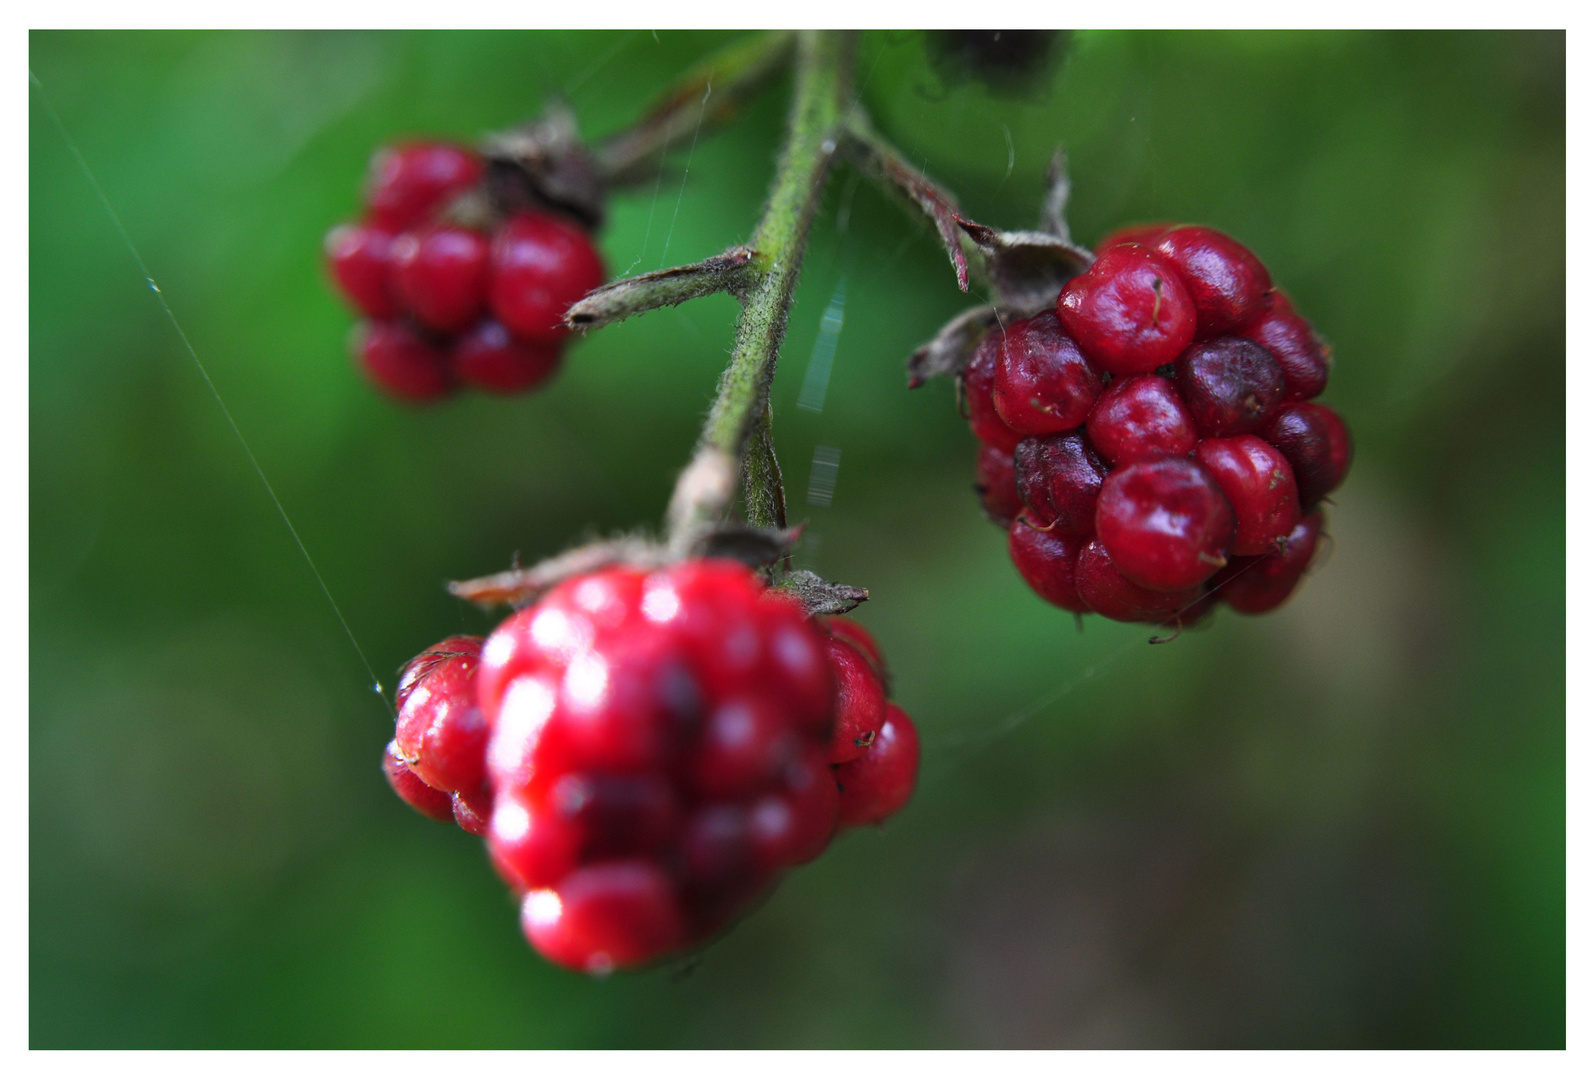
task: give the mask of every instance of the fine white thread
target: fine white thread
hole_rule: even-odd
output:
[[[239,443],[249,463],[306,563],[368,675],[372,691],[393,711],[382,686],[351,628],[269,480],[188,337],[125,227],[78,147],[72,139],[39,80],[30,67],[29,78],[41,104],[150,289],[155,295],[165,316]]]

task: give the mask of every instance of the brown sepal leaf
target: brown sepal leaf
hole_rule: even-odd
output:
[[[554,209],[571,215],[593,230],[603,224],[605,185],[590,152],[579,138],[574,111],[559,101],[547,106],[542,117],[525,125],[486,137],[479,147],[488,160],[487,190],[497,212],[503,217],[524,209]]]
[[[867,589],[831,582],[808,570],[796,570],[787,575],[774,589],[790,595],[802,605],[810,615],[835,615],[847,613],[869,598]]]
[[[756,569],[770,565],[789,555],[804,529],[803,524],[783,529],[766,529],[738,523],[727,523],[703,535],[694,545],[693,554],[706,557],[732,559]]]
[[[962,219],[957,202],[952,194],[916,169],[893,148],[877,137],[860,113],[852,117],[852,126],[843,145],[855,162],[862,168],[886,184],[886,188],[925,214],[936,228],[954,268],[959,288],[967,293],[969,286],[969,269],[959,232]]]
[[[1004,302],[1017,312],[1027,315],[1039,313],[1054,303],[1067,282],[1085,270],[1093,260],[1092,253],[1050,233],[1035,231],[999,231],[972,221],[960,219],[958,224],[980,249],[987,279]]]
[[[447,587],[451,594],[486,608],[502,605],[520,608],[535,602],[544,593],[569,577],[593,572],[607,566],[623,564],[648,567],[662,566],[669,560],[665,548],[651,541],[635,537],[622,537],[616,539],[597,541],[565,552],[530,567],[520,567],[474,579],[449,583]]]
[[[944,325],[933,339],[918,348],[908,359],[909,388],[916,388],[933,378],[956,377],[961,373],[986,333],[1009,313],[1002,305],[985,304],[965,310]]]

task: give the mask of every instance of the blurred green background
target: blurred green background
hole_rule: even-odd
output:
[[[969,489],[974,448],[946,383],[905,391],[901,360],[967,301],[929,235],[844,169],[828,188],[773,396],[794,512],[812,522],[800,562],[872,592],[859,617],[880,637],[926,744],[919,796],[887,829],[849,834],[692,966],[591,980],[551,968],[521,942],[514,905],[470,836],[418,817],[389,794],[376,764],[392,721],[228,426],[34,91],[30,91],[30,1027],[33,1046],[1561,1046],[1564,1041],[1564,368],[1565,42],[1562,34],[1083,33],[1021,97],[997,95],[930,62],[919,33],[866,34],[859,71],[881,127],[984,222],[1028,228],[1054,142],[1072,152],[1074,233],[1088,243],[1122,222],[1175,218],[1210,223],[1251,244],[1337,350],[1328,400],[1350,419],[1358,458],[1330,516],[1334,555],[1282,612],[1255,620],[1234,615],[1154,649],[1142,629],[1088,618],[1083,632],[1022,585]],[[33,33],[30,65],[151,268],[374,666],[384,677],[433,640],[493,623],[444,594],[441,583],[550,554],[584,535],[656,522],[727,355],[736,306],[724,296],[645,316],[582,340],[547,392],[515,401],[466,396],[420,411],[378,397],[347,361],[348,316],[319,265],[322,233],[353,213],[371,149],[409,133],[475,138],[567,96],[590,136],[620,128],[674,75],[731,34],[639,33]],[[785,105],[778,87],[738,123],[671,157],[655,184],[617,194],[602,243],[612,274],[700,258],[748,236],[765,192]],[[824,310],[835,300],[845,315],[823,412],[794,408]],[[815,447],[842,451],[834,502],[804,505]]]

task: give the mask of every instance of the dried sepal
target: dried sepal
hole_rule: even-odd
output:
[[[868,599],[868,589],[830,582],[809,570],[796,570],[787,575],[774,588],[791,596],[801,604],[810,615],[837,615],[846,613]]]
[[[944,325],[933,339],[917,348],[907,361],[910,388],[916,388],[933,378],[951,378],[961,374],[985,334],[1009,313],[1003,305],[986,304],[967,309]]]
[[[751,263],[756,255],[750,248],[738,246],[697,263],[659,270],[609,283],[588,294],[567,311],[564,322],[575,329],[589,329],[620,321],[633,315],[719,292],[727,292],[740,297],[752,279]]]
[[[567,105],[557,101],[547,106],[542,117],[525,125],[486,137],[479,146],[488,161],[486,188],[497,213],[502,216],[528,209],[556,209],[576,217],[591,230],[602,225],[605,190],[607,186],[590,152],[579,138],[575,114]]]
[[[1066,215],[1068,201],[1071,193],[1066,150],[1061,145],[1056,147],[1049,161],[1045,177],[1046,189],[1043,199],[1040,228],[1068,244],[1072,242]]]
[[[1038,231],[1004,232],[961,218],[958,224],[980,250],[986,278],[1001,299],[1015,311],[1026,315],[1040,312],[1055,302],[1066,283],[1085,270],[1093,260],[1092,253],[1052,234]]]
[[[788,556],[802,533],[803,525],[787,528],[764,528],[736,523],[726,523],[702,535],[694,545],[691,555],[735,560],[756,569],[768,566]]]
[[[621,537],[590,543],[567,551],[530,567],[517,567],[499,573],[464,581],[450,582],[447,587],[450,594],[487,608],[503,605],[519,608],[534,602],[544,593],[568,577],[594,572],[607,566],[621,564],[649,567],[663,566],[670,560],[667,551],[655,542],[639,537]]]
[[[847,121],[843,146],[849,157],[887,191],[928,217],[941,238],[954,268],[960,290],[967,292],[969,287],[969,269],[960,234],[963,221],[957,202],[953,195],[915,168],[892,146],[876,134],[861,110],[855,109]]]

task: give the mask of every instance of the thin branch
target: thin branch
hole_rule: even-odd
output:
[[[670,546],[677,552],[690,550],[698,536],[720,520],[734,494],[744,446],[755,420],[766,407],[768,390],[785,331],[809,233],[836,149],[843,102],[851,66],[851,36],[836,32],[806,31],[799,34],[792,115],[772,194],[748,245],[757,253],[750,265],[756,276],[746,295],[732,355],[703,430],[698,451],[679,481],[668,513]]]
[[[611,185],[635,184],[651,179],[653,162],[671,147],[692,137],[701,124],[718,126],[731,121],[748,101],[774,79],[791,57],[795,35],[788,30],[761,34],[731,44],[682,77],[634,126],[607,139],[595,152],[599,174]]]

